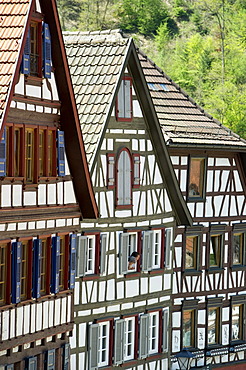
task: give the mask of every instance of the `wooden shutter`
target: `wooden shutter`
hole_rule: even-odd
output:
[[[51,293],[58,293],[59,291],[59,277],[60,257],[60,237],[58,236],[54,236],[56,237],[52,237],[52,266],[51,285]]]
[[[32,294],[34,298],[39,298],[40,296],[41,275],[41,264],[42,244],[42,240],[40,239],[35,239],[33,242],[33,294]]]
[[[125,117],[124,100],[124,80],[122,80],[121,83],[118,93],[117,100],[117,108],[116,117],[120,118],[124,118]]]
[[[139,345],[139,358],[145,358],[148,356],[149,346],[149,315],[147,314],[145,314],[140,316],[140,326]]]
[[[163,314],[163,346],[162,348],[163,352],[168,352],[168,337],[169,329],[168,331],[169,325],[169,320],[168,309],[164,309]]]
[[[47,23],[43,23],[43,73],[45,78],[51,78],[51,39],[50,34],[49,27]]]
[[[70,356],[70,347],[69,343],[66,343],[63,347],[63,370],[69,370]]]
[[[20,242],[13,242],[12,245],[12,303],[18,303],[20,302],[21,292],[21,274],[22,254],[22,243]]]
[[[70,243],[69,250],[70,254],[69,265],[69,289],[74,289],[75,285],[76,267],[76,253],[77,239],[77,235],[75,234],[71,234],[70,237]]]
[[[124,348],[125,342],[124,344],[125,336],[125,320],[121,319],[115,321],[115,342],[114,363],[117,364],[121,364],[124,360]]]
[[[131,167],[131,158],[129,152],[126,150],[122,150],[120,154],[118,159],[117,174],[117,205],[131,205],[132,189]]]
[[[111,189],[115,188],[115,154],[111,153],[109,154],[108,152],[107,157],[107,185],[109,189]]]
[[[133,186],[134,188],[138,188],[140,185],[140,155],[138,154],[133,154],[133,164],[134,168],[133,173]]]
[[[171,250],[172,242],[172,230],[171,228],[167,228],[165,231],[165,267],[167,268],[171,268],[172,266]]]
[[[31,40],[30,33],[30,28],[28,31],[25,45],[23,55],[21,67],[21,73],[28,75],[30,74],[30,44]]]
[[[100,274],[103,274],[105,272],[106,262],[106,254],[107,238],[107,234],[101,234],[100,243]]]
[[[85,275],[87,263],[87,255],[88,245],[88,241],[86,236],[79,236],[78,239],[78,244],[77,263],[77,275],[78,277],[83,276]]]
[[[58,164],[58,176],[65,176],[65,149],[64,136],[64,132],[62,131],[57,131],[57,148],[58,154],[57,152]]]
[[[27,358],[26,362],[27,366],[26,369],[29,370],[37,370],[37,357],[29,357],[31,358]]]
[[[99,342],[98,344],[99,338],[99,325],[97,324],[91,324],[89,328],[89,370],[96,370],[98,367],[98,354]]]
[[[55,370],[55,349],[52,349],[47,351],[46,360],[46,369],[49,370]]]
[[[143,235],[143,239],[142,256],[142,271],[144,271],[146,272],[151,270],[152,269],[153,259],[153,250],[154,244],[153,246],[154,238],[154,232],[152,231],[145,231]]]
[[[6,176],[6,126],[3,131],[3,132],[0,144],[0,176]]]
[[[120,259],[119,263],[120,267],[120,274],[126,274],[128,271],[128,257],[129,259],[128,252],[129,238],[129,234],[127,233],[121,233],[120,236],[120,251],[119,255]]]
[[[128,120],[130,120],[132,117],[132,97],[131,84],[131,80],[127,79],[128,80],[123,80],[124,84],[124,100],[125,98],[124,105],[124,117]]]

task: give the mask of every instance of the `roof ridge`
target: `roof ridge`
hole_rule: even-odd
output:
[[[241,137],[230,129],[222,124],[221,122],[205,111],[201,106],[196,103],[194,99],[187,94],[179,85],[175,82],[158,66],[139,48],[136,48],[138,53],[142,55],[142,57],[146,59],[149,63],[153,65],[155,69],[156,69],[169,81],[182,93],[185,97],[201,111],[204,115],[210,119],[221,128],[226,129],[224,130],[228,132],[228,135],[231,135],[241,140],[246,143],[246,140]]]
[[[120,29],[109,29],[109,30],[87,31],[63,31],[63,35],[65,39],[65,42],[67,45],[72,44],[96,44],[104,42],[107,43],[116,43],[127,44],[129,39],[130,38],[125,38],[123,35],[123,31]]]

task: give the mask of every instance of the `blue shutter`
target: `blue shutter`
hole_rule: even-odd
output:
[[[47,23],[43,23],[43,73],[45,78],[51,78],[51,39],[50,34],[49,27]]]
[[[70,261],[69,268],[70,266],[69,277],[69,287],[70,289],[74,289],[75,285],[76,267],[76,253],[77,239],[77,235],[75,234],[71,234],[70,237]]]
[[[21,292],[21,273],[22,253],[22,243],[20,242],[13,242],[12,245],[12,303],[16,303],[20,302]]]
[[[26,369],[29,370],[37,370],[37,358],[35,357],[29,357],[31,358],[27,358],[26,361]]]
[[[70,360],[69,362],[70,354],[70,347],[69,343],[66,343],[63,348],[63,370],[69,370],[69,364]]]
[[[0,176],[6,176],[6,128],[4,128],[0,144]]]
[[[45,369],[50,370],[55,370],[55,349],[51,349],[53,350],[48,350],[46,356],[46,365]]]
[[[29,75],[30,73],[30,48],[31,44],[30,29],[28,31],[25,45],[24,50],[21,67],[21,73]]]
[[[65,176],[65,151],[64,136],[64,132],[62,131],[57,131],[57,142],[58,160],[58,176]]]
[[[54,237],[52,237],[52,263],[51,272],[52,270],[51,277],[51,293],[58,293],[59,291],[59,278],[60,258],[60,237],[58,236]]]
[[[41,273],[41,265],[42,245],[42,240],[40,239],[35,239],[33,242],[33,297],[35,298],[39,298],[40,296]]]

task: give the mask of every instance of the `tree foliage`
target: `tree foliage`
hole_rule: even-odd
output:
[[[154,62],[162,68],[167,74],[193,97],[195,101],[216,118],[246,139],[246,0],[57,0],[62,25],[62,29],[77,29],[87,31],[119,28],[131,34],[137,42],[141,41],[140,46]]]

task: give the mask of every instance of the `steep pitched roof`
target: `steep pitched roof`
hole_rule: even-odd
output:
[[[230,147],[234,149],[238,148],[241,150],[246,150],[246,140],[244,140],[227,128],[197,105],[192,98],[191,98],[142,52],[138,50],[138,54],[150,92],[157,114],[167,145],[186,146],[192,146],[196,145],[204,147],[205,146],[221,147],[226,148]]]
[[[40,0],[40,4],[41,10],[44,15],[44,20],[49,24],[52,42],[52,60],[59,97],[61,101],[61,126],[65,133],[66,152],[70,170],[72,176],[76,198],[80,206],[83,217],[90,218],[94,218],[98,216],[98,211],[90,178],[79,121],[74,96],[60,25],[55,0]],[[0,7],[0,48],[1,52],[0,57],[0,128],[2,133],[8,114],[8,111],[14,92],[15,83],[18,79],[21,62],[26,38],[31,19],[32,12],[35,5],[35,0],[1,0]]]
[[[21,41],[23,37],[23,33],[27,20],[27,14],[30,8],[30,0],[2,0],[0,3],[0,128],[1,126],[3,117],[3,113],[6,106],[8,95],[10,91],[10,87],[13,80],[14,72],[15,71],[19,53]]]
[[[141,106],[147,127],[156,155],[164,181],[179,224],[192,224],[191,216],[180,191],[167,150],[150,95],[136,51],[134,43],[132,39],[124,38],[118,30],[114,31],[107,31],[87,33],[79,32],[65,32],[64,36],[71,76],[74,86],[77,105],[79,113],[82,132],[84,137],[87,156],[91,170],[95,164],[100,148],[114,104],[124,71],[127,68],[133,77],[134,84]]]
[[[80,122],[82,129],[85,147],[89,165],[91,166],[95,157],[97,147],[107,119],[117,85],[127,51],[130,43],[130,39],[124,39],[117,29],[112,31],[90,32],[65,32],[63,33],[68,60],[76,99]]]

